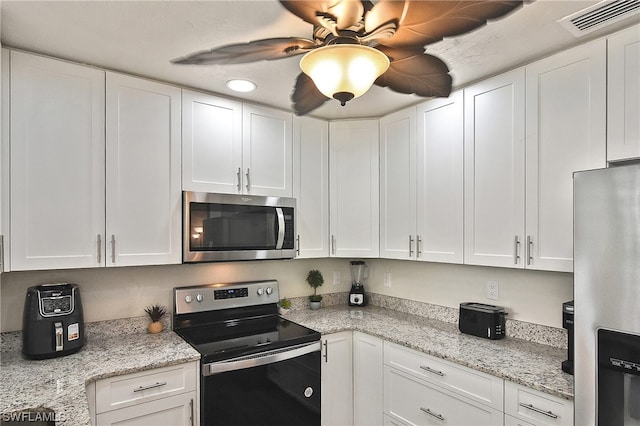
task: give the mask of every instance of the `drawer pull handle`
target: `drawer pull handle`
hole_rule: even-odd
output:
[[[431,416],[436,418],[442,421],[445,421],[445,418],[440,414],[435,413],[430,410],[431,409],[420,407],[420,410],[427,414],[431,415]]]
[[[427,366],[420,366],[420,368],[426,371],[439,376],[444,377],[445,375],[446,374],[441,371],[435,370]]]
[[[556,419],[559,417],[555,414],[551,411],[545,411],[542,409],[536,407],[531,404],[527,404],[521,403],[519,405],[524,408],[534,411],[534,412],[542,414],[551,418]]]
[[[167,382],[156,382],[156,383],[151,385],[145,386],[141,386],[133,390],[133,392],[139,392],[155,388],[167,385]]]

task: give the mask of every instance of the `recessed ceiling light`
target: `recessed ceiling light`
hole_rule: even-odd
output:
[[[230,89],[237,92],[250,92],[256,89],[256,84],[248,80],[237,79],[233,79],[226,82],[226,86]]]

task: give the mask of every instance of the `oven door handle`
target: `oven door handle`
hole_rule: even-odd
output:
[[[283,209],[279,207],[275,208],[277,216],[278,225],[277,236],[276,235],[277,240],[275,248],[279,250],[282,249],[284,241],[285,233],[285,220],[284,216]]]
[[[321,350],[321,344],[319,340],[315,342],[309,343],[294,346],[240,357],[222,361],[207,364],[203,365],[202,375],[207,376],[225,372],[250,368],[273,363],[290,359]]]

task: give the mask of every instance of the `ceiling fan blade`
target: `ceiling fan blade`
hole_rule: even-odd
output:
[[[380,41],[383,45],[397,47],[422,46],[441,40],[445,37],[460,35],[485,25],[488,20],[499,18],[522,6],[525,0],[482,0],[428,1],[410,1],[381,0],[365,15],[365,31],[370,32],[390,21],[397,20],[398,27],[393,37]]]
[[[329,98],[322,94],[317,88],[310,77],[303,73],[302,73],[297,77],[294,90],[291,97],[293,104],[294,113],[299,116],[305,115],[325,103]]]
[[[262,60],[271,60],[289,57],[304,53],[319,46],[319,44],[311,40],[300,38],[291,37],[289,38],[273,38],[254,41],[247,43],[233,44],[194,53],[193,54],[171,60],[172,63],[179,64],[193,64],[200,65],[223,64],[235,64],[251,62]]]
[[[331,29],[328,22],[334,22],[336,27],[340,30],[348,28],[358,23],[361,19],[365,10],[365,6],[361,0],[331,0],[323,1],[301,0],[280,0],[280,3],[290,12],[315,26],[320,26]]]
[[[452,80],[447,65],[437,57],[423,53],[422,48],[390,48],[382,46],[375,47],[384,53],[390,58],[391,62],[389,69],[375,81],[376,85],[389,88],[394,91],[407,94],[414,94],[426,97],[446,97],[451,93]]]

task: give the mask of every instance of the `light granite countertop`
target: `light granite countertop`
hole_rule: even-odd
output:
[[[172,331],[167,331],[154,335],[148,334],[137,327],[137,332],[132,332],[121,327],[124,323],[131,322],[135,323],[138,319],[105,321],[109,325],[110,333],[100,333],[95,325],[87,324],[87,342],[79,352],[67,356],[45,360],[28,360],[21,355],[20,333],[3,333],[0,363],[0,417],[8,421],[10,413],[31,412],[31,413],[54,412],[56,425],[91,425],[86,390],[86,384],[99,379],[182,363],[201,359],[199,353]]]
[[[145,332],[143,317],[87,324],[87,342],[80,352],[63,357],[40,361],[28,360],[21,355],[20,332],[2,334],[2,350],[0,358],[0,416],[21,412],[55,412],[56,425],[91,425],[86,390],[86,384],[99,379],[197,360],[201,355],[170,330],[153,336]],[[573,400],[573,377],[561,371],[560,362],[567,357],[564,349],[509,337],[502,340],[493,341],[463,334],[458,331],[456,324],[375,306],[360,308],[340,305],[325,307],[317,311],[303,309],[290,311],[284,317],[325,334],[343,331],[360,331],[477,370],[568,400]]]
[[[509,337],[499,340],[490,340],[464,334],[460,332],[455,324],[373,306],[356,308],[343,305],[324,307],[318,311],[306,310],[295,310],[285,315],[286,318],[325,334],[349,330],[362,332],[477,370],[565,399],[573,400],[573,376],[561,371],[561,363],[566,357],[566,350],[555,347]]]

